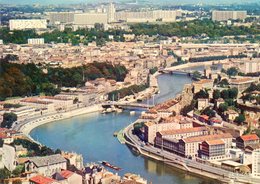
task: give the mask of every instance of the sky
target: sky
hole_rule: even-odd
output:
[[[109,2],[109,0],[0,0],[0,3],[15,4],[32,4],[36,3],[43,4],[66,4],[79,3],[86,2],[84,3],[92,2],[90,3],[97,2]],[[146,0],[148,2],[153,2],[157,3],[159,2],[163,4],[168,3],[172,3],[176,2],[176,4],[192,3],[193,4],[201,3],[214,4],[219,3],[217,4],[224,3],[229,3],[227,4],[236,3],[244,3],[255,2],[259,2],[259,0]],[[118,2],[127,2],[136,1],[134,0],[113,0],[111,1]],[[144,0],[140,0],[143,1],[145,1]]]

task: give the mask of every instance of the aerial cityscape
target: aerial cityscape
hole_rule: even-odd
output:
[[[134,0],[44,0],[0,0],[0,184],[260,184],[260,2],[256,0],[245,1],[211,0],[158,1]]]

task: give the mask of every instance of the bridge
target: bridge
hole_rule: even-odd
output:
[[[164,70],[160,70],[159,72],[164,73],[176,74],[185,75],[190,75],[190,76],[197,70],[184,70],[178,69],[174,70],[168,69],[162,69]],[[200,74],[204,74],[203,73],[202,71],[196,71],[199,72]]]
[[[168,71],[166,70],[170,71],[179,70],[183,70],[194,67],[205,66],[210,66],[216,64],[226,64],[230,61],[225,60],[221,60],[219,61],[212,61],[196,62],[190,62],[188,63],[175,66],[168,67],[164,69],[164,70]]]
[[[147,104],[136,103],[126,102],[106,102],[108,103],[104,103],[103,102],[102,107],[106,107],[113,106],[124,109],[149,109],[155,106]]]

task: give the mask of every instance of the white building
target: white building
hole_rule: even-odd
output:
[[[260,178],[260,149],[257,149],[253,151],[252,156],[252,176],[255,177]]]
[[[46,156],[42,157],[34,157],[30,158],[26,163],[25,161],[25,172],[35,172],[40,174],[44,176],[52,176],[54,173],[59,172],[62,170],[66,170],[67,168],[67,163],[66,159],[61,156],[60,154],[57,154],[55,155]]]
[[[116,12],[115,14],[115,18],[117,21],[136,22],[154,22],[158,21],[167,22],[172,22],[176,21],[176,11],[166,10],[155,10],[151,11],[144,11],[130,12],[124,11]]]
[[[252,73],[259,72],[260,70],[260,62],[256,60],[254,61],[244,62],[244,67],[242,67],[240,68],[243,73]]]
[[[46,29],[47,27],[47,20],[43,19],[13,19],[9,20],[9,26],[10,30],[17,30],[34,29]]]
[[[72,172],[68,170],[64,170],[60,172],[54,174],[54,179],[58,181],[63,184],[63,183],[66,184],[82,184],[82,176],[76,173]]]
[[[108,7],[108,12],[107,10],[108,16],[108,23],[111,23],[115,21],[115,11],[116,13],[115,5],[112,3],[110,3]]]
[[[3,40],[0,40],[0,45],[3,45]]]
[[[54,25],[57,24],[69,24],[74,22],[74,18],[75,12],[50,12],[48,13],[49,17],[48,19],[49,19],[50,24]]]
[[[40,45],[44,44],[44,38],[31,38],[29,39],[28,40],[28,44],[33,45]]]
[[[82,13],[78,14],[75,14],[74,19],[74,24],[79,27],[92,27],[97,23],[102,24],[104,25],[108,23],[108,17],[107,13]]]
[[[247,16],[247,12],[245,11],[218,11],[214,10],[216,11],[212,11],[212,20],[215,21],[221,21],[234,20],[241,19],[239,20],[244,20]]]
[[[9,145],[4,144],[3,147],[3,152],[2,161],[4,165],[9,171],[13,171],[16,167],[17,163],[16,161],[16,157],[15,148]]]

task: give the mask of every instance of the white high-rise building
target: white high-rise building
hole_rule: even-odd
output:
[[[108,12],[107,10],[108,16],[108,23],[111,23],[115,21],[115,11],[116,13],[115,5],[112,3],[110,3],[108,7]]]
[[[247,11],[218,11],[214,10],[213,12],[212,10],[212,20],[215,21],[221,21],[234,20],[241,19],[239,20],[244,20],[247,16]]]
[[[49,13],[49,18],[50,24],[54,25],[55,24],[66,24],[73,23],[74,19],[74,16],[75,12],[49,12],[48,15]]]
[[[257,149],[253,151],[252,156],[252,176],[255,177],[260,178],[260,149]]]
[[[47,20],[43,19],[13,19],[9,20],[9,26],[10,30],[17,30],[34,29],[46,29],[47,27]]]
[[[108,23],[108,18],[106,17],[108,17],[106,13],[97,13],[93,12],[95,13],[90,12],[92,13],[87,13],[75,14],[74,17],[74,25],[81,27],[88,26],[93,26],[97,23],[102,24],[104,25]]]
[[[136,22],[154,22],[158,21],[165,22],[172,22],[176,21],[176,11],[166,10],[155,10],[151,11],[144,11],[130,12],[124,11],[116,12],[115,14],[115,18],[117,21]]]

